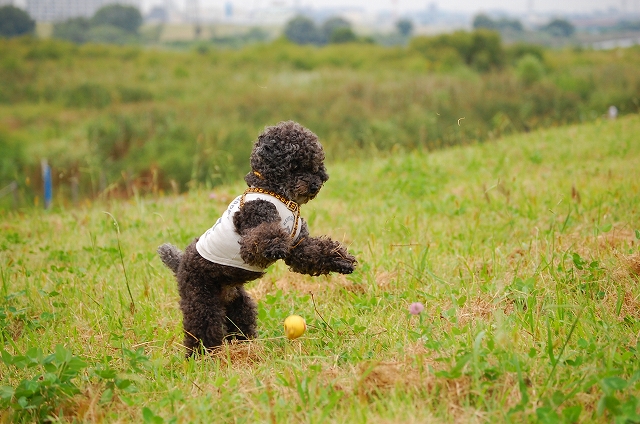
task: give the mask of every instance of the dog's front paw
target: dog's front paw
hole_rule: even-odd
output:
[[[348,254],[341,258],[335,260],[333,264],[334,272],[337,272],[341,274],[351,274],[355,269],[357,264],[357,260],[352,255]]]

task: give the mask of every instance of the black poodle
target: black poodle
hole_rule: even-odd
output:
[[[310,237],[306,222],[300,217],[300,205],[316,197],[322,186],[329,179],[324,163],[325,155],[316,135],[296,122],[286,121],[267,128],[259,135],[250,157],[252,171],[244,176],[249,188],[234,200],[212,228],[196,239],[182,252],[172,244],[164,244],[157,249],[165,265],[173,271],[178,282],[187,356],[220,346],[225,338],[249,339],[257,336],[256,324],[257,310],[255,302],[244,289],[244,284],[262,277],[269,266],[282,258],[292,271],[315,276],[336,272],[347,274],[353,272],[357,262],[344,246],[328,237]]]

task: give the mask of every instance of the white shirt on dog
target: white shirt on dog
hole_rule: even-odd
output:
[[[257,272],[263,272],[264,268],[247,264],[240,256],[240,236],[236,231],[233,221],[234,214],[240,209],[242,195],[234,199],[216,223],[201,236],[196,244],[196,249],[202,257],[212,262],[220,264]],[[291,233],[294,227],[298,229],[292,238],[296,239],[299,235],[302,227],[301,222],[296,223],[296,219],[303,220],[298,217],[282,202],[271,195],[260,193],[246,193],[245,198],[245,203],[257,199],[262,199],[271,202],[276,207],[281,219],[281,225]]]

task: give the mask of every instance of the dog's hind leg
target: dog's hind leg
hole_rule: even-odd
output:
[[[243,287],[238,287],[239,296],[226,306],[226,322],[228,334],[239,340],[252,339],[257,337],[257,307],[256,303],[245,290]]]
[[[186,357],[193,355],[191,354],[203,353],[203,349],[210,349],[221,345],[226,333],[225,319],[224,310],[218,298],[207,293],[203,290],[194,290],[187,299],[182,295],[180,304],[183,314],[184,344],[186,348]]]

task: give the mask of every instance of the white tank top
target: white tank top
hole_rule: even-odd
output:
[[[240,255],[240,236],[236,231],[232,216],[240,209],[242,195],[234,199],[216,223],[201,236],[196,244],[196,249],[202,257],[212,262],[220,264],[257,272],[263,272],[264,268],[247,264],[243,260]],[[287,208],[285,204],[274,196],[262,193],[245,193],[244,202],[261,199],[271,202],[276,207],[281,219],[281,226],[291,234],[296,229],[291,238],[296,239],[299,235],[302,227],[299,216]]]

